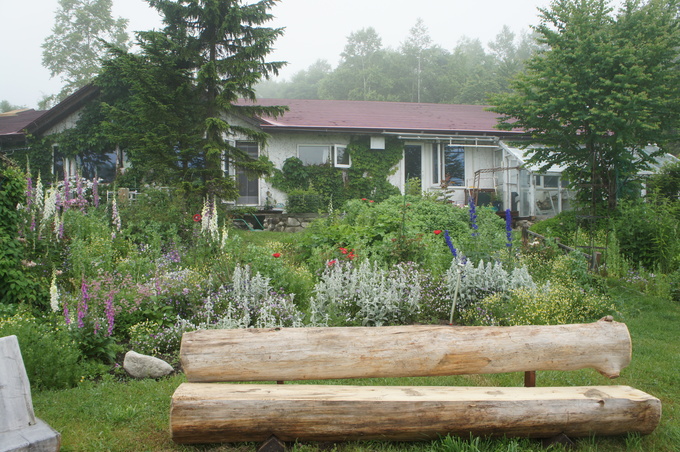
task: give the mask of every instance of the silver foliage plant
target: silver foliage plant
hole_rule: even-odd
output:
[[[397,264],[392,270],[388,271],[380,268],[376,262],[364,261],[356,268],[351,262],[329,264],[314,288],[314,294],[310,300],[311,314],[310,321],[312,325],[326,325],[330,322],[339,322],[343,324],[357,324],[365,326],[378,326],[405,323],[418,312],[421,295],[421,274],[412,264],[404,263]]]
[[[458,305],[461,309],[465,309],[488,296],[499,293],[507,293],[518,288],[536,289],[536,285],[525,266],[518,266],[508,273],[501,262],[484,262],[482,259],[476,267],[470,260],[463,262],[456,257],[445,276],[445,282],[450,293],[454,293],[458,284]],[[461,277],[458,281],[458,272],[461,272]]]
[[[294,304],[294,294],[280,294],[273,289],[270,278],[263,276],[258,272],[253,275],[249,265],[242,267],[237,265],[234,271],[231,286],[221,288],[206,299],[202,308],[193,321],[179,318],[175,328],[181,332],[199,329],[265,328],[286,327],[302,327],[304,315]]]

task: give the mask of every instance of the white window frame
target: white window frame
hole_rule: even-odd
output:
[[[464,145],[456,144],[450,145],[446,143],[437,144],[438,161],[432,163],[439,166],[439,184],[443,184],[446,180],[446,148],[449,146],[461,148],[463,160],[463,173],[462,182],[459,184],[454,184],[448,183],[447,187],[455,188],[466,187],[466,162],[468,158],[468,153],[467,149]]]
[[[325,165],[328,164],[330,159],[333,167],[340,168],[350,168],[352,164],[351,155],[348,156],[348,163],[338,163],[337,159],[338,155],[338,149],[342,148],[346,153],[348,145],[340,144],[298,144],[297,149],[297,156],[302,160],[305,166],[310,166],[311,164],[305,162],[301,157],[301,148],[325,148],[323,152],[325,153],[322,160],[321,165]]]

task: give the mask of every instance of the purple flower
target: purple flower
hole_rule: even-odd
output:
[[[453,256],[453,257],[457,257],[457,252],[453,244],[452,243],[448,230],[444,230],[444,234],[445,240]]]
[[[64,180],[64,198],[63,203],[64,209],[68,209],[69,208],[70,200],[70,189],[68,177],[65,171]]]
[[[506,227],[506,233],[507,241],[506,246],[511,248],[512,244],[512,218],[511,211],[510,209],[506,209],[505,213]]]
[[[32,204],[33,200],[33,195],[32,179],[30,175],[27,178],[27,185],[26,194],[27,204],[27,208],[30,208]]]
[[[88,291],[88,287],[84,278],[83,278],[81,286],[81,298],[77,308],[77,322],[78,328],[84,328],[84,319],[87,314],[88,308],[88,302],[90,298]]]
[[[476,208],[474,200],[471,196],[469,200],[470,223],[473,230],[472,237],[479,235],[476,231],[478,230],[478,226],[476,221],[477,219]]]
[[[107,336],[111,336],[113,331],[115,320],[115,315],[113,303],[114,295],[113,291],[109,293],[108,298],[106,302],[105,311],[106,316],[108,325]]]

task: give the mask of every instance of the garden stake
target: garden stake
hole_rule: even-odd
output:
[[[450,318],[449,325],[453,325],[453,317],[457,300],[457,298],[459,291],[461,277],[462,269],[462,264],[458,263],[459,267],[457,270],[457,275],[456,288],[454,293],[454,297],[450,314]]]

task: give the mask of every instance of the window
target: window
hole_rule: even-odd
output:
[[[351,164],[350,157],[349,153],[346,146],[334,145],[333,147],[334,153],[334,157],[335,167],[345,168],[349,168]]]
[[[440,158],[439,152],[439,147],[435,145],[432,150],[432,159],[433,165],[432,178],[432,182],[435,186],[440,183],[440,166],[439,162]]]
[[[349,153],[345,145],[298,145],[298,156],[304,165],[323,165],[331,163],[336,167],[343,168],[349,168],[351,165],[351,161]]]
[[[558,188],[559,184],[559,176],[543,176],[543,186],[546,188]]]
[[[559,188],[559,181],[560,177],[552,175],[551,176],[545,175],[534,175],[534,182],[537,187],[550,188]]]
[[[465,151],[464,147],[456,145],[443,145],[442,158],[444,166],[444,179],[448,184],[450,186],[465,186]]]
[[[241,205],[257,205],[259,202],[259,179],[253,176],[249,177],[245,171],[241,169],[237,169],[236,173],[236,178],[239,189],[239,196],[237,203]],[[258,142],[242,141],[238,141],[234,144],[238,149],[248,155],[249,158],[256,159],[259,157]]]

